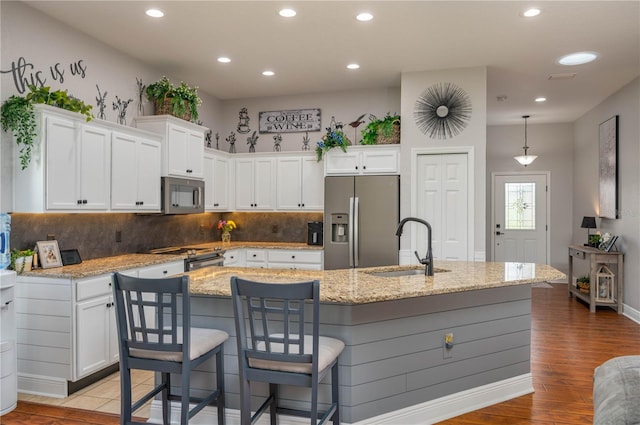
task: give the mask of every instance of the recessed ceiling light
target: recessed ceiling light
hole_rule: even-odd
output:
[[[292,9],[287,8],[279,10],[279,14],[280,16],[288,18],[296,16],[296,11]]]
[[[361,66],[355,63],[352,63],[347,65],[347,68],[353,70],[361,68],[359,67]]]
[[[262,72],[262,75],[267,76],[271,76],[275,75],[274,71],[266,70]]]
[[[558,61],[559,64],[569,66],[585,64],[595,60],[597,58],[597,54],[594,52],[578,52],[562,56]]]
[[[356,17],[357,20],[360,21],[364,22],[369,21],[373,19],[373,15],[372,14],[367,12],[365,12],[358,14]]]
[[[231,61],[231,59],[223,56],[224,57],[218,57],[217,60],[218,62],[223,63],[230,63]]]
[[[146,12],[147,15],[151,17],[158,18],[160,18],[164,16],[164,14],[161,10],[157,9],[148,9]]]
[[[534,17],[539,15],[541,12],[541,10],[537,8],[529,8],[522,13],[522,16],[530,18],[530,17]]]
[[[535,102],[545,102],[547,99],[544,97],[537,97],[536,99],[535,97]]]

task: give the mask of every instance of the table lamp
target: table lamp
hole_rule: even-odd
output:
[[[595,217],[588,217],[586,216],[582,218],[581,228],[586,228],[587,230],[587,242],[584,246],[589,246],[590,232],[589,228],[590,229],[594,228],[593,229],[597,228],[596,224],[596,220]]]

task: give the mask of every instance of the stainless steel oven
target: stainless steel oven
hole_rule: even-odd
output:
[[[171,247],[169,248],[162,248],[149,251],[152,254],[172,254],[170,255],[186,254],[187,256],[184,260],[184,271],[187,272],[207,267],[218,267],[224,265],[224,256],[225,250],[218,248],[209,249],[180,247]]]

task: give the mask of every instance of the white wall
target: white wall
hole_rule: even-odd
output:
[[[474,152],[474,176],[475,184],[474,209],[469,213],[474,215],[473,250],[477,259],[483,259],[485,255],[485,239],[486,217],[485,213],[486,193],[485,180],[486,166],[486,67],[402,73],[401,97],[402,101],[401,154],[401,217],[411,216],[411,197],[415,189],[411,187],[411,149],[417,148],[472,147]],[[467,127],[459,134],[453,138],[444,140],[432,139],[422,133],[415,123],[413,114],[416,99],[426,89],[434,84],[446,82],[452,83],[463,89],[469,95],[472,107],[472,115]],[[401,239],[401,249],[410,249],[410,238],[405,234]]]
[[[586,231],[580,228],[582,216],[598,216],[599,181],[598,162],[599,148],[599,124],[615,115],[619,115],[618,156],[618,197],[619,219],[597,219],[599,232],[610,232],[621,237],[621,241],[616,244],[625,255],[624,282],[625,286],[624,301],[626,315],[628,306],[635,310],[631,315],[640,321],[640,263],[638,259],[640,255],[640,168],[638,160],[640,152],[640,77],[636,79],[608,98],[575,122],[574,143],[573,147],[574,155],[573,237],[573,243],[583,243]]]
[[[49,86],[54,90],[62,89],[93,106],[93,115],[98,115],[96,98],[98,94],[96,84],[102,93],[107,92],[105,113],[107,121],[117,122],[117,112],[111,107],[116,95],[122,100],[135,99],[127,108],[127,124],[132,125],[132,118],[138,114],[138,102],[136,78],[140,78],[145,85],[157,80],[164,74],[158,70],[151,69],[136,59],[122,53],[96,40],[69,28],[19,1],[1,1],[1,26],[0,31],[1,49],[0,76],[1,80],[0,102],[13,95],[22,95],[14,82],[14,74],[10,72],[13,63],[17,63],[21,57],[26,61],[25,76],[30,81],[31,75],[39,72],[45,86]],[[2,171],[0,175],[0,211],[10,210],[12,206],[11,197],[11,166],[13,145],[10,134],[0,132],[2,153]],[[205,126],[218,127],[220,122],[220,103],[216,98],[200,92],[203,103],[199,109],[200,119]],[[73,76],[69,65],[80,61],[85,70],[83,78],[80,74]],[[57,68],[63,72],[63,81],[52,77],[50,68]],[[144,111],[146,115],[152,114],[154,108],[145,98]],[[180,80],[167,75],[176,85]],[[186,82],[195,87],[198,82]]]
[[[522,125],[510,126],[488,126],[487,131],[487,168],[486,173],[487,195],[487,221],[491,224],[492,173],[499,172],[523,173],[528,172],[550,172],[550,217],[548,235],[550,239],[550,265],[566,273],[568,268],[567,246],[572,242],[572,199],[570,195],[573,191],[573,124],[531,124],[536,121],[534,116],[528,120],[527,131],[527,140],[530,154],[539,155],[535,162],[525,168],[515,161],[512,157],[522,154],[524,142],[524,119]],[[486,238],[487,258],[491,260],[492,228],[488,224]]]
[[[319,108],[321,112],[321,131],[309,132],[310,144],[310,150],[314,150],[316,143],[326,133],[325,128],[329,126],[332,116],[335,116],[335,121],[343,123],[346,135],[354,145],[361,140],[361,132],[369,121],[369,114],[382,118],[387,113],[400,113],[400,88],[379,88],[377,89],[347,91],[291,96],[256,98],[222,101],[222,120],[224,124],[220,132],[219,146],[220,150],[229,151],[229,143],[224,140],[233,131],[236,135],[236,153],[248,152],[247,137],[251,136],[254,130],[259,130],[258,120],[259,112],[296,109],[308,109]],[[281,133],[282,138],[281,149],[285,151],[298,151],[302,149],[304,133]],[[256,133],[259,137],[255,147],[257,152],[273,152],[274,146],[273,133]],[[250,119],[249,123],[250,132],[246,134],[238,134],[237,130],[240,108],[247,107]],[[366,114],[364,121],[356,130],[348,125],[362,114]]]

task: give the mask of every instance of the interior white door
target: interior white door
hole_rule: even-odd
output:
[[[432,241],[433,258],[447,260],[468,260],[468,214],[470,214],[468,203],[468,154],[428,154],[417,156],[417,217],[428,221],[433,229]],[[415,244],[418,254],[423,258],[427,248],[427,230],[424,226],[413,224],[416,237]]]
[[[547,263],[547,175],[543,174],[518,174],[514,175],[494,175],[493,235],[494,261],[503,262]]]

